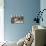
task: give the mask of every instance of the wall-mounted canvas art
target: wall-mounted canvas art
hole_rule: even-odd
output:
[[[21,23],[19,24],[24,23],[24,17],[22,16],[12,16],[11,19],[11,23],[13,24],[17,23],[17,24]]]

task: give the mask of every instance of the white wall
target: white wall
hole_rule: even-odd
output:
[[[0,42],[4,41],[4,0],[0,0]]]

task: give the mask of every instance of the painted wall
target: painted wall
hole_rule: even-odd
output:
[[[46,12],[45,10],[42,16],[43,17],[43,21],[44,22],[40,21],[40,25],[44,26],[45,28],[46,26]],[[41,0],[40,3],[40,10],[46,9],[46,0]],[[46,45],[46,41],[45,39],[45,43]]]
[[[46,26],[46,10],[43,12],[42,18],[43,16],[43,23],[41,20],[40,25],[45,26]],[[46,0],[41,0],[40,3],[41,1],[40,6],[41,11],[44,9],[46,9],[46,4]]]
[[[35,14],[35,13],[39,11],[40,7],[40,0],[5,0],[4,3],[5,1],[4,12],[4,19],[5,21],[4,22],[5,26],[4,24],[5,28],[5,33],[4,31],[5,35],[5,40],[12,41],[17,41],[21,38],[23,37],[31,30],[32,26],[32,25],[36,24],[33,22],[34,17],[38,16]],[[13,15],[17,14],[19,17],[20,13],[22,15],[23,13],[24,19],[24,24],[11,24],[11,15],[15,16]]]

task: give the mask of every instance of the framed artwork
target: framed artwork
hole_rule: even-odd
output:
[[[18,24],[24,23],[24,17],[22,16],[12,16],[11,19],[11,23],[13,24],[17,23],[15,24]]]

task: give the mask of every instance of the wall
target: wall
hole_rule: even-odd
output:
[[[46,28],[46,10],[43,12],[42,18],[43,16],[43,21],[44,22],[40,21],[40,25],[45,26]],[[46,4],[46,0],[41,0],[40,3],[40,7],[41,11],[44,9],[46,9]]]
[[[42,16],[44,20],[42,21],[44,22],[40,21],[40,25],[44,26],[45,28],[46,26],[46,12],[45,10]],[[40,3],[40,8],[41,10],[46,9],[46,0],[41,0]],[[45,39],[45,41],[46,41],[46,40]],[[46,45],[46,42],[45,43]]]
[[[4,0],[0,0],[0,42],[4,41]]]
[[[17,41],[21,38],[23,37],[31,30],[32,26],[32,25],[36,24],[33,22],[34,17],[38,16],[34,13],[37,12],[38,12],[40,8],[40,0],[4,0],[5,4],[4,9],[4,21],[5,19],[4,23],[5,29],[4,28],[5,33],[4,31],[5,35],[5,40],[10,41]],[[24,24],[11,24],[11,15],[15,16],[14,15],[17,14],[18,15],[23,14],[24,18]]]

